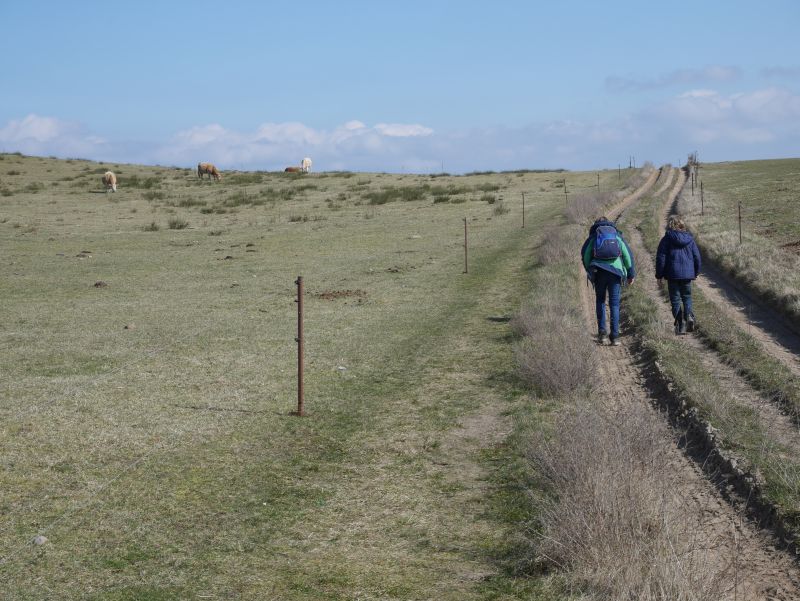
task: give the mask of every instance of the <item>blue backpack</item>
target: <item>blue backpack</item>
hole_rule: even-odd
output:
[[[597,259],[615,259],[621,256],[622,252],[617,236],[617,230],[613,226],[607,225],[600,225],[595,230],[595,238],[593,250],[593,257]]]

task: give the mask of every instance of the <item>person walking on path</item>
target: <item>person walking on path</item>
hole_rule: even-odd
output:
[[[621,288],[624,281],[631,285],[635,278],[635,267],[632,252],[613,222],[602,216],[594,222],[589,231],[589,235],[581,250],[582,261],[588,277],[593,283],[596,296],[596,312],[598,327],[598,340],[602,345],[608,337],[612,346],[619,346],[619,321]],[[608,300],[610,318],[610,332],[606,327],[606,296]]]
[[[672,215],[668,220],[666,231],[659,244],[656,255],[655,275],[660,285],[665,277],[668,283],[668,291],[672,312],[675,319],[675,334],[681,334],[693,331],[695,327],[695,318],[692,305],[692,281],[699,275],[701,267],[701,256],[697,245],[691,233],[687,229],[682,219]]]

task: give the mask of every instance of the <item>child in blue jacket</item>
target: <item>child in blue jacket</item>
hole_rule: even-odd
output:
[[[692,300],[691,296],[692,280],[696,279],[700,272],[701,266],[701,258],[699,249],[691,233],[687,229],[683,220],[676,216],[671,216],[668,221],[666,232],[659,244],[656,255],[656,277],[660,285],[662,279],[666,277],[668,284],[668,290],[672,313],[675,319],[675,334],[684,334],[688,331],[693,331],[695,326],[695,317],[692,310]]]

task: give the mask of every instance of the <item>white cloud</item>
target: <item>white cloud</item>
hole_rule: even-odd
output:
[[[753,122],[766,123],[787,122],[800,118],[800,97],[784,89],[772,87],[747,94],[741,94],[731,98],[734,109]]]
[[[773,87],[749,92],[726,95],[710,90],[697,90],[684,93],[664,103],[660,110],[661,115],[669,119],[693,123],[719,122],[732,127],[745,128],[754,124],[782,129],[800,119],[800,96],[795,95],[787,90]]]
[[[698,69],[680,69],[669,72],[656,77],[641,77],[631,76],[627,77],[613,76],[607,77],[605,81],[606,88],[614,92],[633,92],[651,90],[683,85],[714,82],[728,82],[738,80],[741,76],[741,68],[734,66],[727,66],[713,65]]]
[[[291,122],[287,123],[269,123],[263,124],[257,129],[254,140],[262,142],[277,144],[299,144],[316,145],[323,141],[323,137],[320,133],[309,127],[297,122]]]
[[[429,136],[434,133],[432,129],[418,124],[388,124],[380,123],[375,125],[374,129],[383,135],[394,137],[404,137]]]
[[[690,151],[698,149],[705,160],[797,156],[796,141],[800,135],[800,97],[785,88],[769,87],[730,94],[699,86],[675,94],[657,104],[614,120],[573,120],[543,121],[519,127],[498,126],[438,132],[423,124],[382,122],[372,125],[354,119],[330,128],[317,128],[298,122],[267,122],[246,130],[230,129],[216,123],[195,126],[175,133],[169,140],[138,143],[122,140],[111,143],[87,132],[83,126],[50,117],[32,115],[0,125],[0,150],[42,155],[75,156],[110,161],[191,166],[200,161],[213,161],[224,169],[253,169],[280,170],[289,165],[297,165],[304,156],[312,157],[316,170],[437,172],[443,168],[451,173],[529,168],[589,169],[628,163],[628,157],[635,156],[639,164],[646,160],[674,163]]]
[[[727,160],[737,158],[756,158],[797,156],[795,140],[800,133],[800,97],[784,89],[772,87],[733,94],[723,94],[713,90],[692,90],[676,96],[640,114],[640,119],[652,123],[652,135],[660,138],[665,146],[674,146],[680,141],[693,147],[703,149],[707,160]]]
[[[297,164],[303,156],[313,156],[317,166],[333,161],[340,165],[342,157],[358,157],[362,160],[374,154],[374,160],[369,160],[370,165],[402,153],[404,140],[434,135],[432,129],[419,124],[379,123],[371,128],[359,120],[351,120],[330,130],[316,129],[297,122],[275,123],[264,123],[251,132],[230,130],[218,125],[197,126],[177,133],[169,144],[163,145],[155,151],[156,161],[173,164],[191,164],[199,160],[213,161],[224,167],[272,169],[281,169],[285,166]]]
[[[45,117],[34,114],[30,114],[19,120],[11,120],[0,131],[0,147],[7,150],[19,151],[28,154],[40,155],[45,154],[52,154],[64,156],[88,156],[100,149],[105,148],[106,144],[104,139],[84,132],[83,128],[77,124],[52,117]]]

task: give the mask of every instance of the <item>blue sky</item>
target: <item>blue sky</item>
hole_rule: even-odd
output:
[[[427,172],[525,168],[595,169],[626,164],[630,155],[657,163],[676,162],[695,149],[705,161],[798,156],[800,124],[800,2],[696,2],[690,7],[642,2],[503,2],[441,1],[237,2],[31,2],[0,2],[0,51],[5,60],[0,86],[0,151],[182,166],[213,160],[224,168],[281,169],[311,155],[316,170],[336,169]]]

